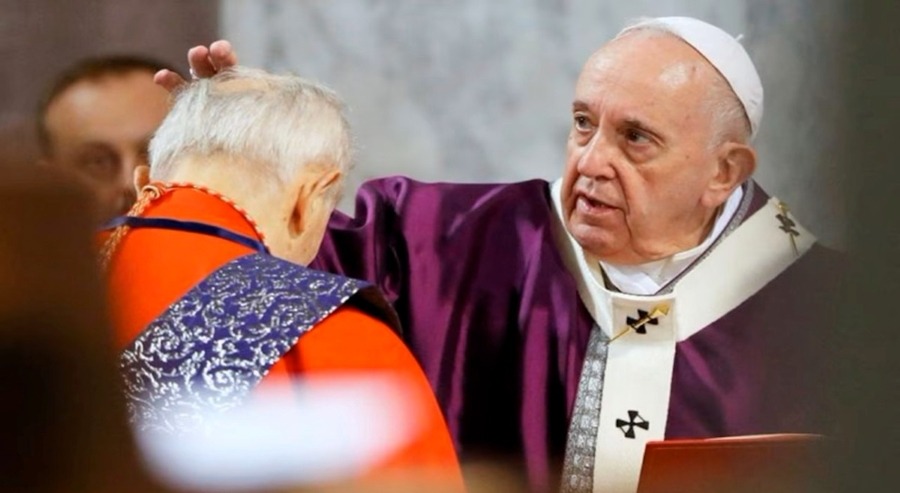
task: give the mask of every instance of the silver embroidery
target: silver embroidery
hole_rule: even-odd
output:
[[[249,255],[226,264],[195,287],[152,323],[121,355],[120,362],[124,380],[129,417],[141,430],[171,432],[189,431],[203,426],[203,415],[223,412],[240,404],[276,361],[294,345],[299,337],[365,286],[362,282],[309,269],[266,255]]]
[[[599,426],[600,407],[603,391],[603,382],[607,360],[609,338],[596,324],[592,329],[589,340],[577,391],[575,406],[568,433],[561,488],[561,493],[579,493],[592,491],[596,439]]]

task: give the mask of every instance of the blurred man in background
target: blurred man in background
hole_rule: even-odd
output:
[[[147,145],[153,133],[168,111],[168,93],[153,84],[153,73],[169,66],[153,59],[136,56],[108,56],[81,60],[61,73],[49,87],[40,104],[37,117],[41,160],[46,164],[73,172],[93,190],[99,207],[99,220],[103,221],[126,211],[134,202],[133,172],[138,165],[147,165]]]

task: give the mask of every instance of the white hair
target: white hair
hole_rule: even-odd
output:
[[[707,88],[704,109],[712,115],[713,133],[710,140],[710,146],[715,147],[729,140],[733,140],[743,143],[749,142],[751,135],[750,121],[745,109],[727,80],[714,66],[710,64],[716,75],[712,85]],[[681,36],[664,24],[656,23],[644,24],[649,18],[639,18],[626,25],[614,39],[636,32],[644,32],[653,35],[671,36],[681,40]]]
[[[274,75],[263,71],[241,67],[234,67],[209,78],[195,81],[177,94],[173,107],[154,135],[149,147],[152,180],[172,180],[182,158],[222,156],[244,163],[252,163],[253,168],[246,171],[263,182],[282,187],[289,183],[303,167],[309,164],[335,165],[345,172],[350,165],[352,152],[349,125],[343,113],[344,106],[334,92],[320,85],[292,75]]]

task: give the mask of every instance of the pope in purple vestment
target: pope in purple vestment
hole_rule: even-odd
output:
[[[563,178],[551,184],[541,180],[509,184],[427,184],[400,177],[373,181],[361,187],[354,216],[335,214],[314,267],[366,280],[380,287],[399,313],[409,347],[421,362],[442,407],[462,460],[488,455],[520,468],[532,491],[636,492],[645,444],[654,440],[774,433],[829,432],[826,387],[822,379],[829,360],[829,331],[839,279],[839,260],[797,222],[784,202],[768,196],[753,180],[757,156],[751,144],[762,118],[763,88],[753,63],[736,39],[714,26],[689,18],[657,18],[632,24],[589,58],[576,84]]]
[[[398,176],[366,183],[359,194],[354,218],[336,212],[319,256],[312,266],[377,283],[397,310],[410,348],[422,364],[443,409],[462,460],[488,453],[522,467],[533,490],[549,490],[556,486],[593,321],[556,246],[549,183],[539,180],[504,185],[426,184]],[[826,335],[837,278],[835,253],[816,245],[760,292],[677,346],[666,438],[705,437],[777,432],[824,432],[818,409],[821,374],[808,365],[827,364]],[[765,193],[749,181],[745,216],[750,218],[767,200]]]

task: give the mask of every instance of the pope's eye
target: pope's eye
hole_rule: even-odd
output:
[[[649,142],[650,139],[643,133],[637,130],[633,129],[629,129],[625,131],[625,136],[627,140],[633,143],[641,144]]]
[[[590,122],[586,116],[582,115],[575,115],[574,120],[574,125],[576,129],[581,130],[588,130],[590,127]]]

